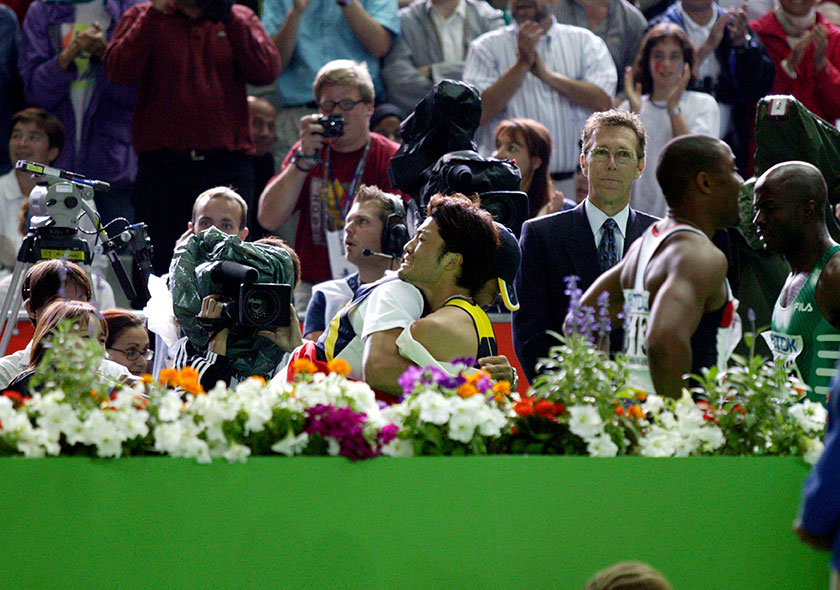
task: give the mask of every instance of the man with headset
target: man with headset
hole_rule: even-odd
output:
[[[306,339],[316,340],[324,332],[329,321],[344,305],[354,297],[360,286],[377,281],[382,278],[387,270],[394,270],[399,264],[403,248],[409,237],[406,222],[405,208],[400,198],[373,186],[361,185],[356,195],[344,225],[344,258],[357,267],[358,271],[345,277],[324,282],[315,286],[306,311],[303,334]]]

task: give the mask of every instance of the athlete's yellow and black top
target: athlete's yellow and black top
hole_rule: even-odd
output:
[[[497,345],[491,321],[483,309],[476,305],[468,298],[459,296],[455,296],[446,301],[445,306],[452,306],[460,308],[467,312],[472,318],[478,339],[478,347],[475,359],[497,355]]]

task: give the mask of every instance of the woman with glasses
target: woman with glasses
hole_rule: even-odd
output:
[[[148,363],[153,357],[153,351],[149,349],[149,336],[144,324],[144,321],[128,310],[120,309],[105,310],[102,314],[108,326],[108,335],[104,345],[109,359],[124,366],[133,374],[137,376],[149,372],[147,368]]]
[[[631,208],[661,217],[666,216],[667,206],[656,178],[656,164],[665,145],[675,137],[687,134],[702,134],[719,137],[720,112],[716,100],[709,94],[686,90],[692,80],[695,63],[694,50],[685,32],[676,24],[664,23],[652,27],[643,39],[634,66],[625,70],[625,91],[627,98],[618,108],[638,113],[646,129],[646,167],[641,177],[634,183],[631,195]]]

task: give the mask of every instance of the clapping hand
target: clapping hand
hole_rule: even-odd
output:
[[[542,36],[544,32],[541,26],[537,23],[531,21],[527,21],[520,26],[518,38],[518,60],[533,69],[538,53],[536,47],[540,37]]]
[[[745,3],[739,10],[731,9],[730,11],[734,16],[727,26],[734,46],[739,47],[744,45],[748,29],[748,19],[746,13],[747,4]]]
[[[669,110],[676,108],[679,104],[682,96],[688,85],[691,78],[691,70],[688,64],[683,64],[683,71],[677,84],[672,89],[666,100],[666,105]]]
[[[629,103],[631,112],[635,113],[639,113],[641,108],[642,92],[642,84],[634,80],[633,68],[629,66],[625,68],[624,77],[624,87],[625,95]]]

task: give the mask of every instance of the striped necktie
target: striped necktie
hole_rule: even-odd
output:
[[[604,272],[616,264],[618,260],[617,249],[615,237],[615,232],[617,225],[613,218],[607,218],[602,227],[602,235],[598,250],[601,272]]]

